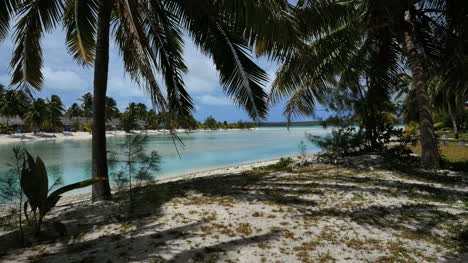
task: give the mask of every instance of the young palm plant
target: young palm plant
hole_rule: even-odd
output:
[[[40,40],[44,32],[52,31],[62,20],[67,34],[67,46],[70,53],[78,62],[84,65],[94,63],[94,86],[92,155],[93,177],[108,177],[105,132],[105,100],[107,89],[109,54],[109,37],[113,36],[120,50],[126,70],[133,79],[147,90],[156,109],[162,112],[171,111],[183,116],[189,116],[194,108],[191,97],[185,89],[183,75],[187,70],[183,58],[184,29],[202,52],[212,58],[219,72],[220,80],[226,93],[254,119],[264,117],[267,110],[266,95],[262,88],[267,82],[267,74],[250,59],[249,51],[255,43],[262,43],[264,47],[284,46],[294,31],[290,29],[292,20],[285,10],[290,7],[287,0],[202,0],[198,1],[176,0],[57,0],[18,1],[9,0],[1,2],[8,7],[0,11],[0,41],[6,34],[10,18],[17,14],[17,22],[14,37],[16,45],[11,65],[13,69],[12,84],[40,89],[43,78],[41,71],[42,59]],[[110,199],[110,188],[107,181],[93,185],[93,200]],[[156,77],[156,73],[162,73],[168,96],[164,96]]]
[[[422,165],[427,168],[439,168],[439,154],[433,128],[430,103],[428,97],[426,76],[430,73],[444,73],[442,56],[447,47],[443,42],[449,39],[454,43],[467,42],[457,24],[462,22],[466,8],[462,1],[429,0],[413,1],[354,0],[350,1],[326,0],[302,0],[297,3],[294,13],[299,21],[302,34],[301,40],[285,55],[277,56],[285,62],[279,70],[271,92],[271,101],[275,102],[288,97],[284,112],[290,118],[298,114],[311,114],[316,104],[322,102],[322,98],[332,89],[338,88],[353,89],[365,83],[369,93],[377,94],[373,99],[390,98],[390,92],[398,85],[400,74],[406,70],[411,71],[414,95],[417,106],[420,126],[420,139],[422,147]]]

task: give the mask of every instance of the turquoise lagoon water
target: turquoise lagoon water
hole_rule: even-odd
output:
[[[158,177],[165,177],[245,163],[291,156],[299,154],[299,144],[302,139],[306,144],[308,153],[319,152],[319,148],[307,142],[305,132],[320,136],[328,135],[331,130],[320,127],[293,127],[289,131],[285,128],[259,128],[255,130],[225,131],[178,133],[184,144],[182,149],[179,145],[180,158],[177,153],[173,141],[169,135],[150,135],[146,148],[149,152],[155,150],[161,155],[161,170],[154,175]],[[22,143],[33,156],[38,155],[43,159],[50,174],[62,177],[65,184],[71,183],[90,178],[91,174],[91,140],[70,140],[54,141],[45,141]],[[4,175],[8,168],[7,164],[12,161],[12,153],[11,149],[14,144],[0,144],[0,176]],[[108,137],[108,151],[118,151],[124,137]],[[110,173],[114,172],[118,167],[110,168]]]

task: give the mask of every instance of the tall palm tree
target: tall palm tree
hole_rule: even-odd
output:
[[[117,108],[117,104],[115,100],[114,99],[110,97],[106,97],[106,119],[109,120],[119,117],[119,109]]]
[[[69,119],[83,116],[83,112],[80,107],[77,103],[73,103],[67,110],[65,114]]]
[[[30,125],[34,132],[36,132],[42,129],[44,125],[47,120],[47,112],[48,114],[47,104],[45,100],[41,98],[37,98],[37,99],[33,101],[30,107],[26,113],[24,117],[25,121]]]
[[[443,64],[442,55],[448,46],[443,42],[450,38],[456,44],[467,40],[451,26],[461,22],[460,18],[466,10],[462,1],[429,0],[413,1],[356,0],[352,1],[326,0],[299,0],[294,13],[299,21],[302,34],[301,40],[288,53],[276,56],[286,61],[279,70],[271,92],[271,100],[275,102],[288,97],[284,113],[290,118],[298,114],[311,114],[315,106],[328,91],[336,87],[353,88],[367,81],[369,91],[387,96],[398,83],[402,72],[408,69],[411,73],[420,126],[420,139],[422,147],[422,165],[427,168],[439,168],[439,154],[433,128],[430,104],[428,100],[426,74],[444,71],[439,65]]]
[[[59,96],[57,95],[51,95],[51,96],[48,100],[47,98],[47,103],[48,121],[51,126],[51,127],[54,131],[63,129],[63,125],[60,118],[62,117],[65,110],[64,106]]]
[[[443,81],[439,76],[433,76],[429,82],[429,96],[432,104],[436,111],[440,113],[446,114],[450,120],[454,134],[454,136],[457,140],[459,137],[459,126],[462,124],[465,113],[465,104],[468,100],[468,82],[464,85],[452,85],[448,82]]]
[[[0,99],[0,115],[6,117],[6,125],[9,126],[9,119],[16,116],[21,117],[23,116],[26,110],[29,100],[21,90],[10,90],[12,89],[1,92],[3,93]]]
[[[81,98],[79,98],[79,101],[81,101],[81,108],[83,112],[84,117],[89,118],[91,118],[93,115],[93,96],[90,92],[86,92],[88,93],[83,94]]]
[[[2,101],[4,97],[6,91],[5,90],[4,85],[0,84],[0,101]]]
[[[141,120],[145,120],[148,112],[147,110],[147,106],[146,105],[142,103],[138,103],[136,106],[136,114],[137,118]]]
[[[155,107],[160,111],[173,111],[180,115],[189,116],[194,107],[190,96],[185,89],[183,75],[187,69],[183,60],[183,30],[185,30],[202,52],[211,57],[219,71],[220,80],[226,93],[240,106],[246,109],[250,116],[255,119],[264,117],[267,110],[266,95],[262,88],[267,83],[268,75],[250,59],[249,51],[256,42],[266,47],[286,44],[291,33],[291,16],[284,11],[289,7],[287,0],[204,0],[197,1],[177,0],[49,0],[19,1],[19,5],[11,4],[7,10],[15,10],[18,15],[14,37],[16,46],[11,65],[13,69],[12,83],[39,89],[42,84],[40,39],[44,32],[51,31],[63,19],[67,33],[67,44],[69,51],[80,64],[94,64],[93,142],[93,177],[107,177],[107,164],[105,134],[105,99],[107,88],[109,53],[109,37],[113,35],[123,58],[125,69],[132,79],[148,90]],[[93,199],[110,199],[110,189],[107,182],[101,182],[93,185]],[[156,72],[162,73],[167,92],[166,98],[161,91],[160,85],[156,80]],[[2,11],[3,19],[11,17],[11,11]],[[2,21],[3,29],[8,25],[6,21]]]

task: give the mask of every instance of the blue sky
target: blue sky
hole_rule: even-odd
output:
[[[184,78],[187,89],[194,99],[196,107],[195,118],[203,120],[210,115],[214,116],[217,120],[233,122],[239,120],[250,120],[243,110],[236,106],[227,98],[222,90],[215,67],[210,58],[201,54],[190,40],[186,39],[184,57],[189,70]],[[67,54],[65,42],[65,35],[63,31],[57,30],[44,36],[42,41],[44,61],[43,65],[44,83],[42,90],[35,93],[36,97],[46,97],[52,94],[58,94],[67,106],[77,101],[80,96],[87,92],[92,92],[93,74],[92,67],[83,68],[73,61],[71,56]],[[129,76],[124,73],[121,57],[115,45],[111,42],[108,89],[108,96],[115,98],[121,110],[125,109],[129,102],[141,102],[151,106],[151,102],[145,92],[130,80]],[[0,53],[2,58],[0,62],[0,83],[8,85],[10,81],[9,64],[13,49],[13,43],[10,37],[0,44]],[[270,82],[266,90],[269,91],[271,82],[278,67],[277,63],[269,61],[265,58],[258,58],[257,62],[270,76]],[[267,121],[284,121],[282,114],[283,102],[270,109]],[[311,120],[314,118],[301,118],[300,120]]]

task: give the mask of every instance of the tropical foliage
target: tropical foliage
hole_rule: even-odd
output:
[[[0,35],[0,42],[8,32],[10,19],[17,21],[14,33],[15,48],[11,63],[12,71],[12,84],[25,88],[40,89],[43,82],[42,65],[41,38],[45,32],[49,32],[62,22],[66,31],[66,44],[69,52],[79,64],[86,65],[94,62],[93,137],[93,167],[94,176],[107,176],[105,129],[105,101],[109,61],[109,39],[111,35],[121,52],[125,69],[134,81],[138,83],[147,90],[155,107],[162,112],[172,112],[185,117],[190,116],[194,108],[191,96],[186,92],[183,74],[188,70],[183,59],[184,30],[204,54],[211,57],[218,71],[224,91],[254,119],[265,117],[267,111],[266,94],[262,89],[268,81],[268,75],[251,60],[249,53],[257,42],[265,46],[283,45],[289,41],[288,34],[290,27],[289,16],[285,11],[289,6],[287,0],[262,1],[254,0],[219,1],[207,0],[194,2],[186,1],[160,1],[104,0],[100,1],[56,0],[54,1],[6,1],[6,7],[1,10]],[[110,189],[107,185],[99,184],[95,189],[93,196],[99,199],[110,199]],[[167,90],[167,96],[163,95],[160,84],[157,80],[156,73],[161,73]]]
[[[111,174],[119,190],[125,190],[127,187],[131,204],[134,199],[133,192],[133,188],[140,185],[144,182],[148,182],[154,179],[154,172],[160,171],[160,156],[156,151],[146,152],[145,147],[148,140],[148,136],[144,134],[139,134],[135,135],[127,135],[124,142],[121,144],[118,152],[112,152],[110,160],[113,164],[121,166],[117,172]]]
[[[24,214],[28,223],[29,224],[33,225],[36,234],[39,234],[42,222],[46,214],[54,207],[60,199],[61,195],[69,191],[88,186],[102,180],[107,180],[104,178],[95,178],[68,185],[58,189],[49,194],[49,187],[47,171],[45,165],[40,157],[36,157],[35,160],[26,150],[25,154],[25,158],[21,172],[21,181],[20,179],[21,188],[28,200],[24,204]]]
[[[465,58],[468,51],[466,42],[467,6],[463,1],[372,1],[362,0],[350,1],[300,0],[292,12],[298,20],[301,38],[281,56],[275,56],[285,62],[279,70],[271,92],[271,99],[273,103],[288,97],[284,112],[289,119],[301,114],[309,115],[314,112],[316,104],[325,102],[326,97],[339,91],[347,94],[352,93],[352,98],[364,91],[358,104],[351,102],[354,106],[354,110],[359,110],[356,106],[366,105],[366,109],[378,114],[374,116],[367,114],[363,115],[364,127],[374,126],[375,121],[384,117],[379,115],[386,112],[386,105],[401,80],[402,73],[409,71],[413,80],[412,91],[417,108],[422,149],[422,164],[427,168],[439,167],[439,156],[433,128],[430,104],[428,99],[429,87],[426,76],[433,74],[441,77],[446,86],[453,85],[458,92],[462,91],[466,94],[467,80],[463,77],[456,77],[453,72],[460,72],[467,67]],[[266,49],[259,52],[273,53]],[[345,101],[349,99],[348,95],[344,95]]]

